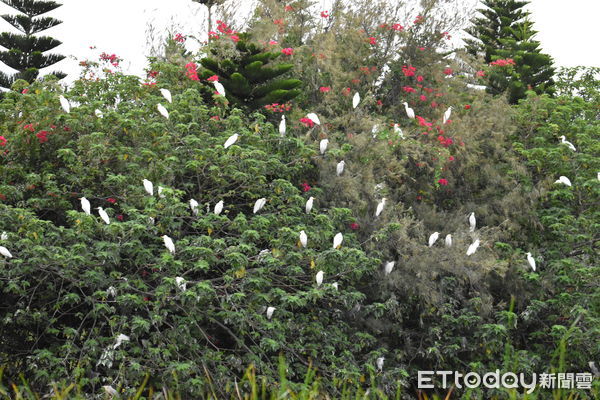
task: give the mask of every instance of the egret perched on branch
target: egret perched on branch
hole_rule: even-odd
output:
[[[430,235],[428,242],[429,247],[432,247],[438,239],[439,237],[439,232],[434,232],[434,233]]]
[[[177,277],[176,276],[175,281],[177,285],[181,291],[185,291],[186,289],[186,282],[184,278],[182,277]]]
[[[98,212],[101,218],[107,225],[110,224],[110,220],[108,215],[105,210],[101,207],[97,207]]]
[[[107,290],[107,296],[112,298],[116,297],[117,293],[116,288],[112,286],[110,286]]]
[[[395,261],[391,261],[386,263],[384,268],[385,274],[385,275],[389,275],[392,271],[395,265]]]
[[[375,217],[378,217],[382,212],[384,208],[385,204],[387,200],[384,196],[384,198],[382,198],[380,203],[378,205],[375,213]]]
[[[189,201],[190,207],[192,211],[193,215],[197,216],[199,212],[198,206],[199,208],[199,203],[194,199],[190,199]]]
[[[127,342],[130,341],[130,337],[126,335],[122,334],[119,334],[116,340],[114,346],[113,344],[113,349],[115,349],[119,347],[123,342]]]
[[[307,246],[307,239],[308,241],[307,235],[304,230],[301,230],[299,236],[299,240],[302,247],[306,248]]]
[[[395,133],[399,134],[397,135],[404,139],[405,137],[402,130],[396,122],[393,127]]]
[[[334,282],[333,284],[332,282],[332,286],[335,290],[339,290],[339,286],[338,282]]]
[[[0,236],[0,240],[6,241],[7,239],[8,241],[8,235],[6,231],[3,231],[1,235]]]
[[[407,102],[404,102],[403,105],[404,105],[407,116],[411,119],[415,119],[415,113],[413,109],[409,107]]]
[[[478,247],[479,247],[480,242],[478,239],[470,245],[467,250],[466,255],[469,256],[475,253],[476,252]]]
[[[6,258],[11,258],[13,257],[9,250],[5,247],[4,246],[0,246],[0,254]]]
[[[566,144],[572,151],[576,151],[576,149],[574,145],[571,142],[567,141],[565,136],[563,134],[561,137],[560,135],[561,143],[562,144]]]
[[[333,242],[333,248],[335,249],[340,248],[343,241],[343,236],[341,232],[338,232],[335,236]]]
[[[279,126],[279,132],[281,136],[285,136],[286,132],[286,120],[285,115],[282,115],[282,117]]]
[[[220,82],[216,81],[213,82],[213,83],[216,90],[217,90],[218,94],[222,96],[226,96],[225,88],[224,87]]]
[[[337,164],[336,171],[337,176],[339,176],[343,173],[345,165],[345,161],[343,160]]]
[[[69,101],[62,95],[60,95],[59,98],[60,104],[65,113],[70,113],[70,109],[71,107]]]
[[[476,225],[476,219],[475,214],[476,213],[472,212],[469,217],[470,231],[470,232],[474,232]]]
[[[379,372],[383,372],[382,371],[384,365],[385,357],[378,357],[376,361],[376,365]]]
[[[307,201],[305,206],[305,210],[307,214],[310,213],[313,207],[314,197],[311,196]]]
[[[321,269],[320,271],[318,271],[316,275],[316,279],[317,287],[321,286],[321,285],[323,281],[324,273]]]
[[[214,210],[214,214],[218,215],[222,212],[224,205],[223,199],[215,205]]]
[[[269,320],[271,319],[273,314],[276,309],[275,307],[269,306],[266,310],[266,315]]]
[[[266,198],[260,198],[255,202],[253,212],[255,214],[263,208],[266,203]]]
[[[167,119],[169,119],[169,113],[165,107],[162,104],[158,103],[157,105],[157,109],[161,115]]]
[[[307,119],[308,118],[312,121],[317,125],[320,125],[320,121],[318,117],[315,113],[308,113],[307,115]]]
[[[80,200],[82,209],[87,215],[91,215],[91,205],[89,201],[89,200],[84,197],[81,197]]]
[[[561,183],[567,186],[571,187],[572,185],[570,179],[564,176],[560,176],[559,179],[554,182],[555,183]]]
[[[157,191],[157,195],[158,193],[159,198],[165,198],[165,195],[163,194],[162,193],[164,189],[162,186],[158,186]]]
[[[145,190],[149,195],[153,196],[153,183],[150,181],[146,179],[143,179],[143,185]]]
[[[446,123],[449,119],[451,115],[452,107],[451,105],[445,112],[443,116],[443,124],[447,124]]]
[[[238,140],[239,136],[237,133],[228,138],[224,144],[224,148],[226,149],[232,145]]]
[[[534,258],[533,258],[531,253],[529,252],[526,253],[527,257],[527,260],[529,264],[534,272],[536,271],[536,262]]]
[[[163,97],[170,103],[172,103],[172,99],[171,92],[167,89],[163,89],[165,88],[161,89],[160,88],[160,92]]]
[[[451,247],[452,245],[452,238],[451,234],[447,234],[445,238],[445,246],[447,247]]]
[[[359,105],[360,101],[360,96],[358,92],[356,92],[353,97],[352,104],[354,109]]]
[[[169,236],[165,235],[162,236],[164,243],[164,244],[167,249],[171,254],[175,254],[175,246],[173,241]]]
[[[320,153],[323,154],[324,154],[327,148],[329,141],[328,139],[322,139],[320,142]]]
[[[103,114],[101,110],[97,109],[95,109],[95,114],[97,118],[103,118]]]

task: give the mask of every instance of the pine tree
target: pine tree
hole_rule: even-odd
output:
[[[494,68],[488,76],[488,91],[493,94],[501,94],[507,91],[510,103],[517,103],[519,99],[524,98],[526,90],[533,90],[537,93],[554,93],[552,77],[554,73],[552,57],[541,52],[540,43],[533,39],[537,33],[528,19],[530,13],[523,9],[530,1],[502,0],[486,0],[482,3],[488,8],[478,10],[482,16],[474,19],[471,27],[465,31],[474,38],[465,40],[467,51],[474,56],[482,57],[487,64],[500,59],[512,59],[516,65],[512,67]]]
[[[33,36],[38,33],[55,26],[63,22],[51,17],[38,17],[63,5],[52,1],[28,0],[0,0],[7,5],[22,13],[17,15],[2,15],[1,17],[20,32],[16,34],[8,32],[0,33],[0,45],[8,50],[0,51],[0,61],[18,72],[11,75],[0,72],[0,87],[10,88],[16,79],[23,79],[31,83],[38,77],[40,69],[53,65],[65,58],[65,56],[56,54],[42,54],[59,46],[62,42],[47,36]],[[65,78],[65,74],[61,72],[52,73],[60,79]]]

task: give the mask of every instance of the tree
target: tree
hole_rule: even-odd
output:
[[[540,43],[533,39],[537,33],[533,28],[532,22],[527,19],[530,13],[522,9],[530,2],[526,1],[504,0],[487,0],[483,3],[488,8],[479,10],[482,16],[473,20],[473,25],[465,31],[475,39],[465,39],[467,51],[474,56],[483,57],[484,61],[492,66],[502,68],[492,68],[488,77],[488,91],[496,95],[508,92],[509,103],[517,103],[519,99],[524,99],[526,90],[533,90],[539,94],[547,93],[554,94],[554,82],[552,78],[554,74],[553,62],[550,56],[541,52]],[[498,65],[497,60],[511,60],[508,64],[502,63]]]
[[[39,17],[61,6],[61,4],[53,1],[19,0],[0,0],[4,3],[22,13],[17,15],[2,15],[1,17],[21,33],[3,32],[0,36],[0,45],[8,50],[0,51],[0,61],[18,72],[12,75],[0,73],[0,86],[10,88],[16,79],[23,79],[31,83],[38,77],[40,69],[53,65],[64,59],[66,56],[55,54],[42,54],[61,45],[60,41],[48,36],[33,36],[36,34],[60,24],[62,21],[49,17]],[[60,79],[67,75],[61,72],[52,73]]]

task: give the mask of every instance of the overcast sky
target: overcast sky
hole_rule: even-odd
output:
[[[75,78],[79,72],[75,59],[96,58],[100,52],[115,53],[126,61],[122,64],[126,73],[142,74],[146,64],[148,25],[156,27],[158,32],[165,32],[169,27],[186,35],[207,31],[201,24],[205,19],[205,7],[188,0],[101,0],[62,0],[63,6],[47,14],[65,22],[43,33],[62,41],[63,45],[56,48],[56,52],[73,57],[53,66],[50,70],[60,69],[71,74],[70,79]],[[600,25],[597,17],[600,13],[600,0],[533,0],[530,6],[535,29],[539,31],[537,39],[542,43],[543,50],[553,56],[557,66],[570,66],[583,65],[600,67],[600,54],[597,43],[600,32]],[[14,13],[12,9],[0,2],[0,13]],[[10,26],[4,21],[0,19],[0,31],[10,30]],[[90,50],[89,46],[96,46],[96,50]],[[248,0],[242,2],[248,4]]]

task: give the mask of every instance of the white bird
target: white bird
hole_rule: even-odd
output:
[[[352,104],[354,109],[359,105],[360,101],[360,96],[358,92],[356,92],[353,97]]]
[[[332,287],[336,290],[340,289],[339,288],[339,286],[338,282],[334,282],[333,284],[332,282]]]
[[[337,176],[339,176],[343,173],[345,165],[345,161],[343,160],[337,164],[336,169]]]
[[[299,239],[302,246],[302,247],[306,248],[307,246],[307,239],[308,241],[307,235],[304,230],[301,230],[299,235]]]
[[[445,112],[443,116],[443,124],[447,124],[446,123],[449,119],[451,115],[452,107],[451,105]]]
[[[447,247],[451,247],[452,245],[452,238],[451,234],[447,234],[445,238],[445,246]]]
[[[536,262],[531,253],[529,252],[526,253],[527,257],[527,260],[529,264],[534,272],[536,271]]]
[[[216,81],[212,83],[214,84],[214,86],[217,91],[219,95],[224,96],[226,96],[225,88],[223,86],[220,82]]]
[[[198,215],[199,211],[198,206],[199,208],[199,203],[194,199],[190,199],[189,202],[192,213],[196,216]]]
[[[164,189],[162,186],[158,186],[157,191],[157,195],[158,193],[159,198],[163,198],[166,196],[162,194],[162,193]]]
[[[466,255],[469,256],[475,253],[478,247],[479,247],[480,242],[478,239],[470,245],[467,250]]]
[[[162,104],[158,103],[157,105],[157,109],[161,115],[167,119],[169,119],[169,113],[165,107]]]
[[[153,194],[153,183],[150,181],[146,179],[143,179],[143,185],[145,190],[148,194],[152,196]]]
[[[222,212],[224,204],[223,200],[221,200],[215,205],[214,210],[214,214],[218,215]]]
[[[318,117],[315,113],[308,113],[307,116],[310,120],[314,122],[315,124],[320,125],[320,121]]]
[[[239,136],[237,133],[228,138],[224,144],[224,148],[226,149],[232,145],[238,140]]]
[[[8,235],[6,231],[3,231],[1,235],[0,236],[0,240],[4,241],[8,240]]]
[[[13,257],[9,250],[5,247],[4,246],[0,246],[0,254],[6,258],[11,258]]]
[[[600,182],[600,172],[597,172],[597,178]]]
[[[305,210],[307,214],[310,213],[313,207],[314,197],[311,196],[307,201],[305,206]]]
[[[266,310],[266,315],[269,320],[271,319],[273,314],[276,309],[276,307],[269,306]]]
[[[439,232],[433,232],[435,233],[431,234],[428,241],[429,247],[432,247],[438,239],[439,237]]]
[[[394,127],[394,132],[398,134],[398,136],[399,136],[404,139],[405,137],[402,130],[397,123],[395,123],[393,129]]]
[[[95,113],[96,117],[101,118],[103,118],[103,114],[101,110],[97,109],[96,108]]]
[[[91,215],[91,205],[89,201],[89,200],[84,197],[81,197],[80,200],[82,209],[87,215]]]
[[[384,208],[385,204],[387,200],[385,197],[383,198],[382,198],[380,203],[378,205],[376,210],[375,217],[378,217],[382,212]]]
[[[321,270],[317,272],[316,277],[316,281],[317,287],[321,286],[322,282],[323,282],[324,272]]]
[[[160,89],[160,92],[165,99],[170,103],[172,103],[172,97],[171,92],[167,89]]]
[[[384,268],[385,274],[385,275],[389,275],[392,272],[395,265],[395,261],[390,261],[386,263]]]
[[[285,136],[286,132],[286,120],[285,115],[282,115],[282,117],[279,126],[279,132],[281,136]]]
[[[112,396],[116,396],[118,394],[117,390],[113,388],[114,387],[107,385],[102,386],[102,387],[108,395]]]
[[[561,183],[567,186],[571,187],[572,185],[570,179],[564,176],[560,176],[558,180],[555,181],[555,183]]]
[[[472,212],[469,217],[470,231],[470,232],[474,232],[474,231],[476,227],[476,219],[475,214],[476,213]]]
[[[379,357],[378,359],[377,357],[376,363],[378,371],[380,371],[381,372],[383,368],[385,357]]]
[[[562,144],[566,144],[572,151],[576,151],[576,149],[574,145],[571,142],[567,141],[565,136],[563,135],[564,136],[560,136],[561,142]]]
[[[415,113],[413,109],[409,107],[407,102],[402,103],[404,104],[405,109],[407,116],[411,119],[415,119]]]
[[[327,148],[329,141],[328,139],[322,139],[320,142],[320,153],[323,154],[324,154]]]
[[[106,224],[110,224],[110,220],[108,215],[105,210],[101,207],[98,207],[97,209],[99,214],[101,218]]]
[[[374,124],[372,128],[372,137],[375,138],[376,138],[376,135],[379,130],[379,126],[378,124]]]
[[[255,214],[263,208],[266,203],[266,198],[260,198],[255,202],[253,212]]]
[[[165,246],[171,254],[175,254],[175,246],[173,241],[169,236],[165,235],[162,236],[164,243]]]
[[[130,341],[130,337],[126,335],[122,334],[119,334],[114,345],[113,344],[113,349],[115,349],[120,346],[123,342],[126,342]]]
[[[110,297],[116,297],[117,291],[116,293],[116,288],[115,288],[112,286],[110,286],[107,290],[107,295]]]
[[[62,95],[60,95],[59,98],[60,104],[65,113],[70,113],[70,106],[71,108],[69,101]]]
[[[333,242],[333,248],[335,249],[341,247],[341,245],[343,241],[343,236],[341,232],[338,232],[335,236]]]
[[[186,286],[187,284],[184,278],[182,277],[177,277],[176,276],[175,281],[177,285],[181,291],[185,291],[186,290]]]

